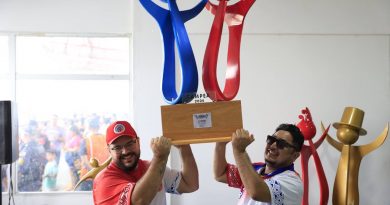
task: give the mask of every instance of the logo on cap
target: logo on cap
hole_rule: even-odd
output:
[[[115,125],[114,129],[114,133],[117,134],[121,133],[125,131],[125,126],[121,124],[116,124],[118,125]]]

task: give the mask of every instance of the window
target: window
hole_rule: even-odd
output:
[[[20,154],[17,164],[17,190],[21,192],[36,192],[71,191],[82,175],[91,169],[89,163],[90,157],[97,158],[101,164],[108,156],[104,139],[105,129],[108,124],[117,119],[129,120],[131,88],[130,88],[129,37],[69,37],[47,36],[16,36],[16,85],[15,94],[18,107],[19,126]],[[86,180],[77,190],[86,191],[91,190],[91,182]]]
[[[9,57],[10,59],[9,50],[9,40],[8,36],[4,36],[0,35],[0,100],[10,100],[12,95],[10,86],[11,86],[10,70],[9,61],[10,63]]]
[[[8,40],[8,36],[1,36],[0,34],[0,75],[2,75],[6,74],[9,69],[9,51]]]
[[[4,36],[0,35],[0,100],[7,100],[11,99],[10,79],[9,74],[9,48],[8,44],[9,44],[8,36]],[[1,165],[0,178],[1,176],[1,191],[5,193],[8,189],[8,184],[9,178],[8,173],[8,165]]]
[[[17,37],[17,72],[21,74],[75,74],[98,75],[129,75],[129,42],[128,38],[113,38],[107,37],[103,38],[69,37],[25,37]]]

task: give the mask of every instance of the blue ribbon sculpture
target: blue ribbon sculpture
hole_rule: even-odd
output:
[[[198,15],[202,11],[208,0],[203,0],[192,9],[183,11],[179,11],[175,0],[160,0],[163,2],[168,3],[169,10],[162,8],[150,0],[139,0],[143,7],[147,10],[149,14],[153,16],[157,22],[161,31],[164,45],[164,64],[162,82],[162,90],[166,103],[171,104],[188,103],[194,98],[198,87],[198,75],[196,62],[190,42],[185,28],[184,23]],[[181,66],[181,74],[182,79],[179,93],[176,92],[175,61],[174,41],[176,43],[178,50]]]

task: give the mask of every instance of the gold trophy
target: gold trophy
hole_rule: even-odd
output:
[[[363,157],[383,144],[388,134],[389,123],[385,128],[381,134],[372,142],[369,144],[358,146],[351,146],[357,141],[359,137],[367,134],[366,130],[361,127],[364,116],[364,111],[353,107],[346,107],[344,111],[340,122],[333,123],[333,127],[337,130],[337,137],[340,143],[327,134],[326,140],[336,149],[341,152],[341,156],[339,162],[333,189],[333,193],[332,204],[337,205],[359,205],[358,177],[360,164]],[[325,131],[323,124],[321,124],[322,130]]]

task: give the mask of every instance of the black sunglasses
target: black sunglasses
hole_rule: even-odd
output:
[[[283,149],[287,147],[293,148],[293,149],[297,150],[297,147],[293,145],[289,144],[289,143],[282,139],[279,139],[274,136],[268,135],[267,138],[266,142],[268,145],[272,145],[275,141],[276,143],[276,145],[278,149]]]

